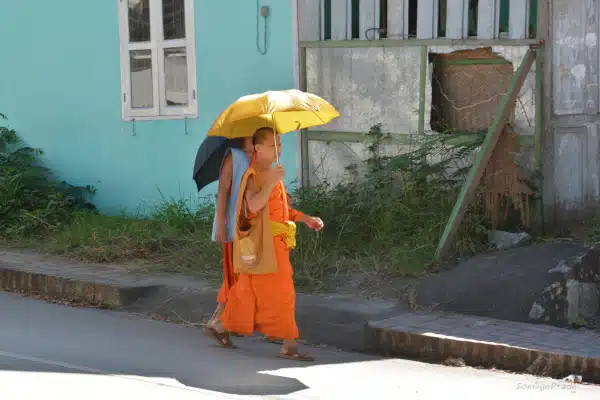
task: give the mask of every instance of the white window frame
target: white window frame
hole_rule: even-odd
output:
[[[194,13],[194,0],[184,0],[185,10],[185,27],[186,39],[163,40],[163,29],[162,0],[150,0],[150,29],[151,38],[149,42],[129,42],[128,8],[128,0],[118,0],[120,53],[122,117],[123,121],[142,120],[156,120],[198,118],[197,93],[196,57]],[[165,96],[164,49],[185,47],[187,60],[188,105],[179,107],[173,106],[167,106]],[[130,50],[152,50],[153,108],[131,108]]]

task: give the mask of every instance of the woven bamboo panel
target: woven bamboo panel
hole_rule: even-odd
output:
[[[534,193],[524,181],[525,175],[515,160],[520,148],[518,139],[519,135],[513,131],[508,124],[500,137],[485,170],[480,184],[485,193],[486,209],[494,230],[508,217],[511,208],[519,212],[521,225],[525,227],[530,227],[531,220],[529,199]]]
[[[458,132],[479,132],[487,130],[491,124],[501,101],[508,88],[510,80],[514,73],[512,64],[508,62],[504,64],[464,64],[464,60],[505,60],[493,52],[490,47],[473,50],[462,50],[447,54],[432,54],[429,60],[433,62],[431,126],[436,131],[445,133]],[[447,63],[461,59],[462,64]]]

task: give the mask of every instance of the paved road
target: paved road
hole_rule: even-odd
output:
[[[572,386],[563,382],[464,368],[452,368],[394,359],[385,359],[323,349],[309,349],[318,359],[317,363],[303,364],[275,358],[278,347],[255,339],[238,340],[239,350],[222,349],[215,346],[196,329],[154,321],[118,312],[64,307],[0,292],[0,400],[46,399],[68,400],[75,399],[237,399],[267,398],[272,399],[347,399],[383,398],[434,399],[450,398],[477,399],[486,394],[527,399],[600,399],[600,388],[580,385]]]

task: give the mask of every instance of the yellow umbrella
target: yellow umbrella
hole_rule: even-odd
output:
[[[238,138],[252,136],[256,130],[265,127],[270,127],[277,133],[282,134],[301,129],[323,125],[340,116],[339,112],[329,103],[316,95],[293,89],[292,90],[272,91],[242,97],[225,109],[214,122],[206,136],[219,136],[229,138]]]

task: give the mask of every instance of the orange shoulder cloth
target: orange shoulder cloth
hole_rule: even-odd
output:
[[[268,203],[254,218],[248,218],[246,210],[245,193],[249,177],[255,176],[254,182],[260,185],[256,170],[249,167],[242,178],[236,210],[236,226],[234,231],[233,250],[233,261],[235,273],[254,274],[270,274],[277,271],[277,262],[275,250],[273,242],[273,236],[269,214],[269,207]]]

